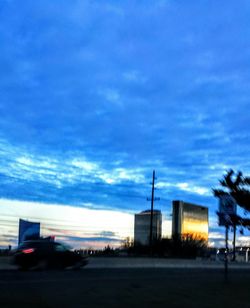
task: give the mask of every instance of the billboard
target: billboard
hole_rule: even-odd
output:
[[[40,236],[40,223],[32,222],[21,219],[19,219],[19,231],[18,244],[19,244],[26,240],[33,239],[38,239]]]

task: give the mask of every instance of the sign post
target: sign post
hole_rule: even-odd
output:
[[[228,278],[228,234],[229,226],[230,226],[234,225],[231,218],[231,215],[236,215],[236,212],[237,204],[235,200],[232,196],[228,194],[225,194],[219,197],[219,225],[221,226],[225,226],[225,250],[224,265],[224,269],[225,279],[227,282]]]
[[[225,281],[229,280],[228,279],[228,226],[226,226],[225,229],[225,250],[224,263],[224,267]]]

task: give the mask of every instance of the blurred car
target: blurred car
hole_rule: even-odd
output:
[[[52,268],[63,269],[69,267],[73,269],[77,269],[81,267],[86,265],[88,262],[87,258],[76,252],[71,249],[66,245],[57,242],[40,240],[32,240],[23,242],[17,249],[13,257],[13,263],[17,265],[21,269],[47,269]]]

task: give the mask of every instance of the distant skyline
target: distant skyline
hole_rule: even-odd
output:
[[[210,243],[215,244],[223,240],[223,228],[218,228],[216,215],[217,203],[211,191],[228,169],[240,170],[245,174],[250,174],[250,111],[250,40],[250,1],[216,0],[193,1],[175,0],[135,1],[38,0],[34,1],[0,0],[0,43],[1,47],[0,66],[0,220],[0,246],[15,242],[15,235],[18,218],[35,218],[44,224],[44,233],[49,234],[52,223],[62,234],[63,239],[77,246],[117,243],[124,237],[133,235],[133,215],[151,206],[147,199],[151,193],[152,170],[156,170],[156,195],[162,199],[155,203],[155,208],[162,210],[164,226],[163,234],[169,235],[171,220],[171,200],[182,200],[209,207]],[[94,223],[93,218],[102,214],[110,217],[109,223],[102,224],[99,218]],[[71,226],[68,231],[59,226],[63,221]],[[247,233],[239,238],[243,242],[250,242]],[[85,215],[84,220],[76,220],[77,215]]]

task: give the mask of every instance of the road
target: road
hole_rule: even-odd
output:
[[[204,269],[138,268],[86,268],[79,271],[43,271],[21,272],[13,270],[0,270],[0,308],[25,307],[47,307],[138,307],[159,307],[178,308],[188,307],[201,308],[222,307],[233,308],[237,307],[250,308],[250,294],[249,290],[250,270],[229,270],[229,280],[225,282],[222,269]]]
[[[198,268],[202,269],[206,268],[213,269],[223,269],[224,263],[220,261],[201,260],[189,259],[169,259],[165,258],[129,257],[89,257],[89,263],[86,268],[97,268],[101,269],[110,268]],[[12,269],[16,271],[17,267],[11,264],[11,257],[0,257],[0,270]],[[250,269],[250,262],[230,262],[229,265],[230,268],[246,270],[244,269]]]

